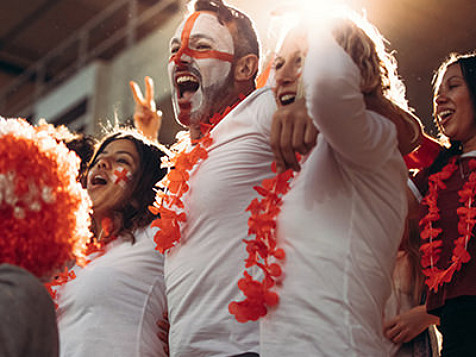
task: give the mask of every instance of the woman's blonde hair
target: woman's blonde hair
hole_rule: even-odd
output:
[[[288,16],[282,20],[290,19],[286,22],[282,21],[286,30],[281,37],[281,44],[286,34],[293,28],[304,27],[315,36],[319,36],[321,30],[330,28],[335,40],[351,58],[360,70],[361,79],[360,88],[364,96],[367,109],[374,111],[386,117],[396,125],[400,152],[405,155],[411,152],[420,144],[422,132],[422,126],[419,120],[411,111],[405,96],[405,87],[397,72],[397,63],[393,54],[386,49],[386,40],[378,30],[365,17],[358,14],[345,7],[336,7],[327,13],[323,12],[316,13],[299,11],[292,16]],[[302,94],[302,82],[298,88],[298,96]],[[277,11],[277,16],[282,16],[286,11]],[[293,7],[287,9],[291,12]]]
[[[386,40],[375,27],[363,17],[353,13],[346,16],[335,20],[332,33],[336,41],[349,55],[360,70],[362,79],[361,85],[361,89],[364,94],[370,95],[380,91],[385,97],[401,108],[407,110],[408,106],[405,96],[405,88],[397,73],[397,63],[393,54],[387,51],[385,45]]]
[[[397,72],[397,62],[392,53],[386,50],[385,39],[376,28],[363,17],[349,11],[345,16],[341,16],[333,21],[332,33],[337,43],[343,48],[360,70],[361,78],[360,88],[365,97],[367,108],[376,111],[390,119],[397,127],[398,139],[400,152],[405,155],[414,150],[420,143],[422,132],[422,127],[418,118],[411,113],[405,95],[405,87]]]

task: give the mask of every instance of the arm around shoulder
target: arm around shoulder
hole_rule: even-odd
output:
[[[312,42],[311,41],[303,73],[303,80],[306,92],[306,101],[309,113],[321,134],[325,137],[330,146],[346,160],[369,168],[376,167],[393,153],[397,145],[396,130],[394,125],[379,114],[367,111],[363,93],[360,88],[361,77],[359,69],[351,58],[329,33]]]

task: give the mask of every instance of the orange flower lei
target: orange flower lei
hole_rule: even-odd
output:
[[[246,97],[240,93],[239,100],[234,104],[226,108],[222,114],[215,114],[210,120],[210,124],[201,124],[202,138],[195,141],[190,141],[189,134],[186,133],[180,137],[178,142],[171,147],[169,157],[163,157],[162,166],[169,168],[169,172],[156,186],[158,187],[154,204],[148,208],[153,214],[159,216],[150,225],[159,228],[154,237],[156,248],[162,254],[177,244],[181,239],[180,222],[186,222],[186,214],[182,211],[184,207],[182,197],[189,189],[188,181],[190,176],[190,173],[197,164],[208,157],[207,148],[211,145],[212,141],[210,134],[211,130],[235,107]],[[194,145],[190,151],[191,144]]]
[[[429,188],[427,196],[423,199],[422,204],[428,206],[428,213],[419,223],[422,228],[421,233],[421,238],[424,242],[421,247],[422,255],[421,262],[424,269],[423,272],[426,277],[426,285],[436,293],[440,286],[451,281],[455,272],[460,270],[463,264],[469,262],[471,256],[467,250],[469,241],[471,239],[473,228],[476,223],[476,207],[472,207],[476,192],[476,172],[471,172],[468,180],[458,193],[462,206],[457,209],[457,213],[459,217],[458,232],[460,235],[455,241],[450,265],[445,269],[436,268],[435,266],[439,260],[442,247],[442,240],[435,240],[442,233],[442,229],[433,227],[433,223],[437,221],[440,217],[437,205],[438,190],[447,188],[443,181],[451,177],[458,167],[456,164],[456,158],[452,158],[448,164],[440,172],[433,174],[429,177]],[[469,163],[470,170],[476,169],[476,159],[472,159]]]
[[[43,284],[50,295],[54,303],[56,309],[58,309],[58,305],[57,301],[58,297],[58,289],[59,287],[76,278],[76,275],[74,271],[68,269],[66,266],[63,271],[56,275],[56,277],[50,282]]]
[[[250,321],[255,321],[267,314],[268,308],[277,305],[279,301],[279,295],[272,290],[282,273],[281,266],[275,262],[271,264],[270,260],[274,257],[279,261],[285,260],[285,251],[277,246],[276,227],[276,219],[281,210],[282,198],[289,190],[291,180],[294,176],[294,172],[290,169],[272,178],[263,180],[262,185],[254,188],[263,198],[254,198],[246,210],[251,213],[248,223],[249,228],[248,235],[255,235],[255,239],[244,239],[249,257],[245,260],[245,269],[257,266],[263,271],[264,277],[262,281],[255,280],[248,272],[244,271],[244,277],[238,281],[238,286],[245,296],[244,300],[231,302],[228,307],[230,313],[235,316],[236,320],[243,323]],[[274,161],[271,167],[272,171],[276,173],[276,164]]]
[[[107,244],[113,241],[118,237],[112,236],[110,237],[105,237],[99,241],[94,237],[86,244],[84,251],[84,258],[76,260],[77,265],[83,268],[87,265],[92,261],[89,257],[95,253],[99,253],[93,258],[97,258],[105,254],[105,248]],[[44,284],[45,287],[49,293],[55,303],[55,307],[58,308],[57,300],[58,296],[58,288],[71,281],[75,279],[76,275],[74,271],[69,269],[66,266],[63,271],[57,274],[53,280],[49,282]]]

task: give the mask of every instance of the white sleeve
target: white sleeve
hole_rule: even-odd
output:
[[[258,131],[265,136],[269,144],[271,132],[271,127],[273,115],[276,110],[276,104],[273,93],[270,87],[266,87],[256,90],[260,92],[259,95],[254,101],[255,119],[254,123]]]
[[[377,113],[366,110],[363,94],[359,91],[361,78],[359,69],[347,53],[335,41],[330,34],[326,33],[310,41],[309,50],[306,60],[303,75],[303,82],[306,93],[306,102],[309,114],[312,118],[320,132],[332,148],[336,152],[345,160],[368,169],[376,168],[392,154],[397,146],[396,129],[393,123]]]

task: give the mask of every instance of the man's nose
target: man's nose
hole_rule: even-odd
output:
[[[188,64],[190,63],[192,58],[184,52],[186,52],[185,49],[186,48],[180,48],[178,52],[172,57],[173,61],[178,65],[183,64]]]

